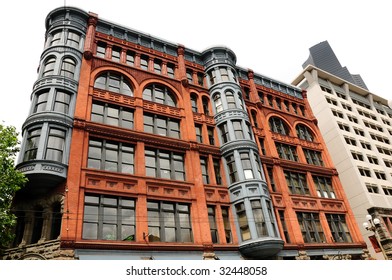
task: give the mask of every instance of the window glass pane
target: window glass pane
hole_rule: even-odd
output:
[[[117,210],[116,208],[104,207],[103,212],[104,217],[103,218],[103,222],[106,223],[117,223]]]
[[[87,222],[98,222],[98,208],[97,206],[93,206],[85,205],[84,210],[84,221]]]
[[[82,238],[85,239],[96,239],[98,238],[97,234],[98,230],[98,224],[84,223],[83,226],[83,234]]]
[[[176,239],[175,228],[165,228],[165,242],[176,242]]]
[[[108,224],[104,224],[103,226],[102,235],[102,239],[107,240],[116,240],[117,238],[117,225]]]

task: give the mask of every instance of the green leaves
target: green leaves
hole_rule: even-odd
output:
[[[16,217],[11,212],[11,205],[16,192],[28,181],[24,174],[16,170],[14,165],[16,153],[19,151],[18,144],[19,146],[18,135],[14,126],[5,126],[0,123],[0,234],[0,248],[4,248],[13,240],[14,236],[12,232],[14,226],[16,222]]]

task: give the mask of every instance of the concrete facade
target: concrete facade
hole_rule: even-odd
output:
[[[384,259],[382,252],[376,253],[368,237],[375,234],[363,228],[362,224],[367,221],[365,217],[369,214],[381,220],[381,225],[377,230],[382,237],[380,242],[384,245],[387,257],[391,259],[390,245],[392,241],[391,236],[392,231],[390,210],[392,206],[392,152],[390,148],[392,131],[392,115],[391,102],[325,71],[310,65],[294,80],[293,84],[301,87],[307,91],[309,103],[318,121],[319,126],[340,178],[354,213],[355,218],[372,255],[377,258]]]

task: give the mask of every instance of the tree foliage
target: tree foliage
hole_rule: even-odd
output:
[[[16,191],[23,187],[27,180],[24,174],[16,170],[14,165],[16,155],[19,150],[18,134],[14,126],[5,126],[0,123],[0,248],[6,247],[14,239],[13,228],[16,222],[16,216],[11,211],[11,207]]]

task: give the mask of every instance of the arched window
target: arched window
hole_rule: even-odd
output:
[[[133,91],[131,86],[124,76],[116,73],[111,72],[107,72],[101,75],[95,80],[94,87],[101,89],[107,90],[113,92],[122,94],[130,96],[133,96]]]
[[[216,113],[220,112],[224,109],[223,108],[221,97],[220,94],[215,94],[214,96],[214,100],[216,111]]]
[[[197,95],[195,94],[191,94],[191,101],[192,111],[194,112],[198,112],[197,101]]]
[[[269,122],[270,130],[276,133],[278,133],[284,135],[289,135],[289,129],[287,124],[281,119],[277,117],[271,117],[269,120]]]
[[[143,99],[146,100],[166,105],[174,107],[176,107],[176,100],[171,90],[165,86],[156,84],[151,84],[143,90]]]
[[[227,91],[226,93],[225,91],[227,103],[228,109],[233,109],[237,107],[236,105],[235,98],[233,92],[229,91]]]
[[[58,31],[52,34],[52,36],[50,44],[52,46],[59,45],[61,42],[63,31],[61,30]]]
[[[66,77],[70,78],[74,78],[75,71],[76,65],[76,61],[73,59],[69,57],[65,57],[62,63],[60,75]]]
[[[257,128],[258,128],[257,116],[257,112],[253,110],[252,109],[251,114],[254,126]]]
[[[50,57],[45,61],[44,68],[42,74],[43,77],[47,76],[55,74],[54,73],[54,71],[56,59],[55,57]]]
[[[61,228],[61,218],[62,220],[61,206],[60,202],[57,202],[52,206],[51,221],[50,240],[57,239],[60,234]]]
[[[41,239],[42,232],[43,226],[44,217],[43,216],[43,208],[39,206],[34,209],[33,225],[32,229],[31,244],[36,243]]]
[[[310,129],[306,126],[302,124],[298,124],[297,126],[296,124],[296,130],[298,138],[312,142],[314,141],[314,136]]]
[[[209,115],[210,114],[209,109],[209,98],[205,96],[203,96],[202,99],[203,111],[205,115]]]

